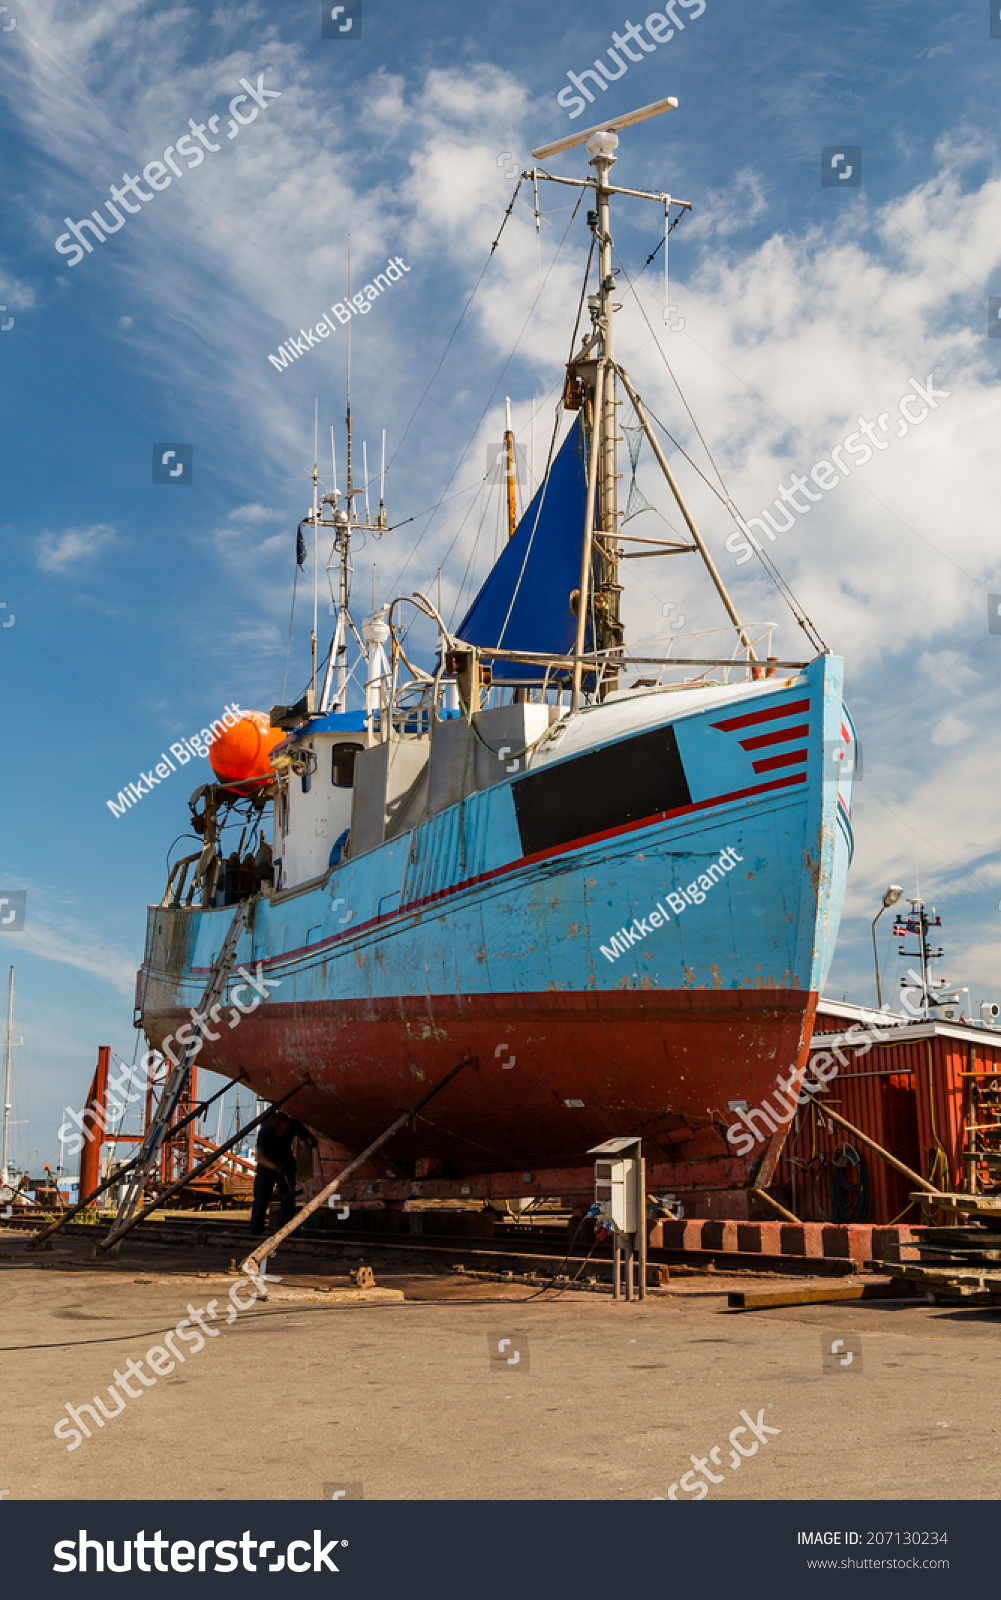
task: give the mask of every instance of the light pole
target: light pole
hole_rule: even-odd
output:
[[[877,1004],[881,1010],[882,1004],[881,985],[878,961],[878,953],[876,935],[876,923],[883,912],[897,903],[903,892],[902,886],[891,885],[886,890],[883,896],[881,906],[872,922],[872,934],[877,993]]]

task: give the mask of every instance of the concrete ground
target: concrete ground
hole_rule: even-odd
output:
[[[638,1305],[614,1304],[608,1294],[535,1290],[374,1260],[378,1283],[405,1292],[403,1303],[352,1305],[274,1299],[225,1318],[234,1276],[217,1251],[166,1252],[129,1241],[114,1264],[94,1264],[86,1240],[55,1241],[52,1255],[23,1256],[25,1234],[0,1234],[0,1393],[0,1494],[12,1499],[317,1499],[338,1493],[370,1499],[646,1499],[666,1495],[698,1458],[721,1482],[708,1485],[712,1499],[995,1499],[1001,1475],[1001,1314],[895,1302],[801,1307],[737,1314],[726,1311],[727,1288],[802,1288],[813,1279],[682,1277]],[[107,1397],[117,1367],[137,1395],[100,1428],[82,1411],[92,1436],[75,1447],[66,1408]],[[172,1342],[187,1357],[144,1388],[129,1360],[151,1379],[145,1352],[186,1317],[188,1338]],[[347,1261],[289,1262],[283,1285],[347,1284]],[[853,1360],[825,1374],[823,1354],[839,1338]],[[214,1331],[197,1347],[188,1304]],[[758,1443],[742,1419],[777,1430]]]

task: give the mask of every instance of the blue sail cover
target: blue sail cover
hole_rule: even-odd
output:
[[[466,644],[558,655],[573,653],[577,622],[570,607],[570,594],[579,587],[587,493],[582,430],[579,421],[574,424],[555,459],[551,469],[454,634]],[[493,675],[495,683],[518,684],[542,681],[545,667],[522,663],[494,662]],[[591,648],[590,618],[585,629],[585,651]]]

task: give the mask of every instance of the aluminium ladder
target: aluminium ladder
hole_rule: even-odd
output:
[[[157,1106],[144,1135],[135,1168],[130,1174],[112,1226],[102,1245],[106,1250],[124,1231],[140,1202],[161,1147],[169,1131],[175,1110],[190,1076],[192,1062],[200,1049],[205,1021],[214,1005],[221,999],[235,962],[238,941],[248,922],[257,897],[252,896],[239,904],[214,964],[197,1013],[201,1019],[196,1025],[196,1032],[184,1048],[183,1055],[173,1064]]]

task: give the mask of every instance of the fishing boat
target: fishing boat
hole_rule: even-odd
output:
[[[150,907],[135,1013],[153,1051],[171,1050],[210,981],[237,913],[236,963],[257,976],[259,1003],[228,1027],[197,1018],[200,1065],[248,1083],[271,1101],[303,1083],[293,1109],[339,1152],[359,1152],[448,1069],[467,1063],[431,1108],[395,1137],[387,1164],[364,1169],[345,1193],[397,1201],[435,1178],[445,1194],[560,1194],[562,1174],[587,1167],[589,1149],[614,1135],[641,1135],[651,1184],[680,1193],[761,1189],[772,1175],[785,1133],[740,1158],[727,1134],[738,1114],[774,1091],[777,1072],[797,1083],[805,1068],[816,1003],[832,958],[852,851],[851,796],[855,733],[842,698],[842,667],[798,606],[792,612],[808,643],[799,660],[758,655],[761,639],[741,621],[641,397],[614,349],[617,285],[609,218],[612,199],[625,194],[663,206],[665,235],[690,202],[611,183],[619,127],[677,106],[672,99],[533,153],[539,161],[584,142],[593,175],[564,179],[535,166],[522,179],[575,184],[586,201],[591,248],[553,444],[539,486],[519,520],[514,516],[514,435],[505,435],[511,535],[461,622],[451,629],[428,594],[393,596],[356,626],[349,607],[353,541],[390,532],[382,495],[374,518],[352,470],[350,400],[346,484],[320,496],[314,443],[313,503],[298,532],[314,544],[312,680],[299,702],[274,706],[243,778],[212,753],[218,783],[198,792],[204,851],[175,865],[162,904]],[[632,655],[621,624],[621,561],[641,554],[702,561],[722,604],[732,643],[719,656]],[[686,532],[669,540],[627,532],[617,498],[621,406],[629,408],[675,499]],[[222,823],[240,817],[253,847],[262,822],[271,829],[272,880],[256,883],[212,858]],[[316,571],[321,540],[338,585],[335,630],[325,660],[317,651]],[[418,611],[437,633],[425,664],[410,660],[404,619]],[[242,983],[225,976],[223,1003]]]

